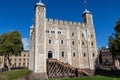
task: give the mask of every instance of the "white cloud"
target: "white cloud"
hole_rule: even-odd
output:
[[[29,50],[29,39],[27,38],[22,38],[22,41],[24,46],[24,50]]]

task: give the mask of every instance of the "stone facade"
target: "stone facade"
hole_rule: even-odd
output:
[[[4,67],[4,56],[0,56],[0,69]]]
[[[23,51],[22,50],[21,55],[15,56],[10,56],[11,64],[11,68],[28,68],[29,64],[29,51]],[[6,67],[8,65],[8,61],[4,56],[0,56],[0,65],[1,63],[0,68],[4,68],[6,64]]]
[[[96,43],[96,39],[94,27],[92,16],[92,15],[86,8],[82,15],[83,21],[84,22],[80,23],[70,21],[66,21],[49,19],[46,18],[46,9],[45,5],[41,2],[40,2],[36,4],[35,9],[35,21],[33,25],[31,26],[30,31],[30,57],[29,64],[30,62],[29,69],[35,73],[46,73],[46,60],[50,58],[56,59],[69,64],[77,68],[83,69],[87,69],[94,70],[95,68],[96,63],[94,62],[97,62],[98,55]]]
[[[109,48],[105,47],[102,47],[102,50],[101,48],[99,58],[101,66],[109,68],[113,68],[114,67],[119,70],[120,70],[120,55],[116,55],[114,59],[113,58],[112,53],[111,53]]]
[[[100,64],[101,64],[107,67],[111,67],[114,66],[112,55],[112,54],[109,49],[110,48],[102,47],[101,51],[100,49],[100,54],[99,58],[100,60]]]

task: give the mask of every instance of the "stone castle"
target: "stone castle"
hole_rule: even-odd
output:
[[[68,21],[57,20],[49,19],[46,18],[46,8],[44,4],[40,1],[41,2],[36,3],[35,8],[35,14],[34,23],[30,28],[30,54],[29,65],[29,69],[35,73],[37,73],[46,74],[47,70],[46,69],[46,63],[47,59],[56,59],[65,63],[67,63],[77,68],[83,69],[87,69],[94,70],[95,68],[96,63],[95,63],[98,56],[97,48],[96,43],[96,39],[94,27],[92,15],[86,8],[82,14],[82,18],[83,22],[81,23],[74,22]]]

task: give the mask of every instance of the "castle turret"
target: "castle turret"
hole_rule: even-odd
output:
[[[97,50],[96,42],[96,38],[94,28],[93,20],[91,12],[87,9],[87,5],[86,0],[83,1],[85,1],[84,6],[85,4],[85,9],[82,15],[83,19],[83,23],[85,24],[86,40],[85,39],[86,43],[87,48],[86,46],[88,57],[88,66],[91,72],[91,74],[93,74],[97,63],[94,63],[98,61],[96,60],[98,55]]]
[[[46,33],[45,30],[46,32],[46,9],[45,5],[41,2],[41,0],[37,3],[36,2],[35,9],[35,24],[34,22],[35,28],[35,60],[34,71],[35,73],[39,73],[45,76],[46,76],[46,35],[45,37]]]
[[[86,0],[85,1],[85,9],[82,15],[83,20],[83,24],[84,23],[88,25],[93,25],[93,20],[91,12],[90,12],[87,8]]]

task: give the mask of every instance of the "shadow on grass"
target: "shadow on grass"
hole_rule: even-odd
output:
[[[111,70],[99,69],[96,70],[96,75],[99,75],[108,77],[112,78],[116,78],[120,79],[120,70],[114,70],[116,71]]]

